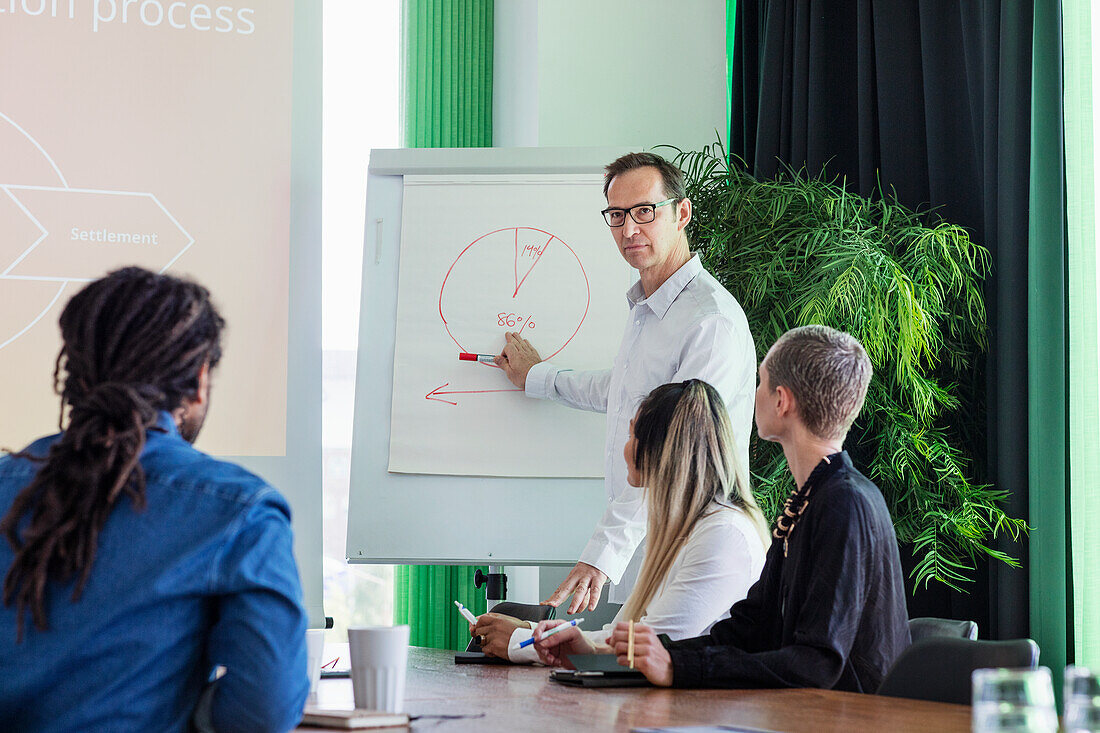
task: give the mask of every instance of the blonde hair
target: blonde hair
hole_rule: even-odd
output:
[[[768,542],[767,526],[751,492],[744,467],[740,465],[729,419],[722,398],[712,386],[699,379],[655,388],[641,403],[634,423],[635,463],[645,490],[648,507],[646,552],[639,578],[623,609],[623,617],[632,621],[641,618],[699,520],[726,505],[744,512],[752,521],[764,543]]]

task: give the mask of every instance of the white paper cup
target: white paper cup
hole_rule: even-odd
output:
[[[310,695],[316,695],[318,683],[319,683],[321,666],[323,662],[324,638],[325,631],[321,629],[306,629],[307,666],[310,682]]]
[[[348,632],[352,682],[355,707],[386,712],[402,712],[403,707],[410,628],[406,625],[390,627],[349,628]]]

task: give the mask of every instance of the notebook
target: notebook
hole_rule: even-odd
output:
[[[343,710],[324,709],[307,706],[300,725],[344,729],[408,728],[409,722],[409,716],[404,713],[390,713],[363,709]]]

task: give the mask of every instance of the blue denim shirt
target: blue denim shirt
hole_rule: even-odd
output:
[[[15,607],[0,604],[0,730],[41,731],[184,731],[214,664],[228,667],[213,697],[212,720],[218,731],[287,730],[299,721],[308,690],[304,633],[307,624],[292,544],[289,508],[284,498],[264,481],[240,467],[202,454],[181,438],[170,415],[162,413],[156,430],[150,430],[141,460],[147,479],[147,508],[137,512],[125,497],[116,505],[103,528],[91,574],[80,600],[72,603],[73,584],[49,583],[46,596],[49,631],[37,631],[27,614],[23,641],[17,644]],[[0,459],[0,512],[6,514],[18,492],[31,481],[40,463],[6,456]],[[0,540],[0,570],[6,575],[14,558],[9,542]],[[32,455],[45,456],[56,435],[30,445]]]

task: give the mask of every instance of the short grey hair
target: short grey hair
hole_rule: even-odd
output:
[[[809,325],[790,330],[781,336],[772,347],[764,362],[772,392],[781,385],[789,389],[797,402],[799,415],[809,431],[823,439],[843,439],[861,410],[872,375],[872,366],[863,345],[850,334],[822,325]]]
[[[625,154],[606,166],[605,171],[603,191],[606,199],[610,185],[617,176],[629,171],[647,167],[655,168],[661,176],[663,189],[665,197],[673,199],[677,202],[687,197],[686,185],[683,173],[679,168],[657,154],[648,152]]]

